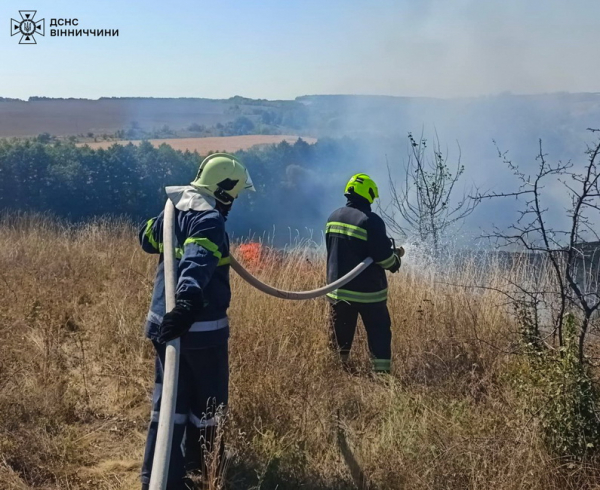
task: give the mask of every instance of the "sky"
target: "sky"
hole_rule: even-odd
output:
[[[2,0],[0,7],[0,96],[23,98],[31,96],[71,97],[130,96],[227,98],[236,95],[255,98],[288,99],[307,94],[379,94],[407,96],[454,97],[487,95],[499,93],[600,92],[600,47],[598,25],[600,0],[275,0],[177,0],[168,2],[155,0],[26,0]],[[46,37],[38,37],[38,45],[18,45],[19,36],[10,37],[10,18],[19,19],[19,10],[38,10],[36,19],[46,18]],[[50,18],[77,18],[81,29],[119,29],[119,37],[50,37]]]

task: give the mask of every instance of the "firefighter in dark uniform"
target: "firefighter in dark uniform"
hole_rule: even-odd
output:
[[[366,174],[357,174],[352,177],[345,188],[346,206],[334,211],[328,220],[326,229],[327,265],[327,278],[330,283],[344,276],[369,256],[375,261],[364,272],[341,288],[327,294],[330,304],[332,345],[338,350],[343,363],[347,365],[359,314],[365,326],[374,371],[380,373],[389,373],[391,369],[391,321],[387,305],[388,286],[385,271],[398,272],[401,262],[401,252],[392,248],[393,241],[387,237],[385,224],[381,218],[371,210],[371,205],[378,196],[378,189],[374,181]]]
[[[164,286],[163,237],[163,214],[148,221],[140,230],[140,241],[144,252],[160,254],[151,304],[146,323],[146,334],[153,342],[156,352],[153,404],[141,476],[143,490],[149,488],[161,402],[163,371],[166,343],[180,336],[180,362],[174,423],[174,429],[167,485],[168,490],[185,490],[186,470],[205,470],[203,462],[203,450],[211,447],[218,422],[219,413],[223,413],[228,401],[228,349],[229,327],[227,312],[231,296],[229,281],[229,242],[225,229],[225,220],[234,200],[242,190],[254,188],[244,165],[233,155],[218,153],[206,158],[201,164],[196,178],[190,186],[166,187],[167,195],[175,207],[176,262],[177,266],[176,307],[166,314]]]

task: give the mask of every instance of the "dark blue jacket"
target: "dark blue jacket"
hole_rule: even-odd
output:
[[[176,262],[178,269],[178,280],[176,290],[176,298],[202,302],[203,306],[189,332],[180,339],[182,348],[200,348],[218,345],[227,341],[229,334],[227,311],[230,303],[231,293],[229,281],[229,241],[225,229],[225,219],[218,210],[209,208],[208,210],[175,210]],[[140,242],[144,251],[160,255],[154,283],[154,287],[151,304],[146,323],[146,334],[148,338],[156,340],[158,336],[158,328],[166,312],[164,282],[163,239],[163,212],[158,217],[150,219],[140,230]]]
[[[387,301],[387,282],[385,270],[393,267],[397,263],[397,259],[392,248],[392,241],[387,236],[385,225],[383,221],[376,213],[372,212],[367,200],[354,195],[348,201],[346,206],[338,209],[329,217],[326,230],[327,264],[327,282],[331,283],[347,274],[363,260],[370,256],[375,262],[357,277],[341,288],[333,291],[327,295],[331,302],[343,301],[351,303],[378,303]]]

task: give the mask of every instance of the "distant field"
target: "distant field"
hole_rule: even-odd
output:
[[[153,145],[158,147],[162,144],[167,144],[178,150],[183,150],[196,151],[201,154],[205,154],[211,151],[228,151],[232,152],[240,150],[245,150],[257,145],[270,144],[275,144],[285,141],[293,144],[300,137],[292,135],[248,135],[244,136],[215,137],[193,138],[153,139],[148,141]],[[134,141],[126,140],[120,141],[110,141],[87,143],[92,149],[107,148],[115,144],[127,145],[128,143],[139,144],[139,140]],[[310,137],[302,137],[303,140],[311,144],[315,143],[318,139]],[[78,146],[83,146],[86,144],[81,144]]]

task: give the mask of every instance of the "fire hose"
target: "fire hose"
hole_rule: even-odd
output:
[[[251,285],[262,292],[278,298],[290,300],[304,300],[317,298],[343,286],[364,271],[367,267],[373,263],[373,259],[369,257],[361,262],[347,274],[341,278],[325,286],[313,290],[296,292],[297,291],[287,291],[275,288],[264,283],[250,273],[231,255],[231,266],[235,272]]]
[[[180,342],[178,338],[167,343],[166,348],[164,367],[163,388],[155,449],[150,486],[150,490],[166,490],[171,448],[179,367],[179,358]],[[264,283],[247,271],[235,258],[231,255],[231,266],[244,280],[257,289],[265,293],[278,298],[290,300],[304,300],[317,298],[339,288],[355,278],[374,262],[370,256],[361,262],[345,276],[325,286],[309,291],[287,291],[275,288]],[[171,311],[175,305],[175,294],[177,279],[175,257],[175,208],[171,200],[167,200],[164,211],[164,223],[163,232],[166,311]],[[400,256],[404,250],[400,247]]]

